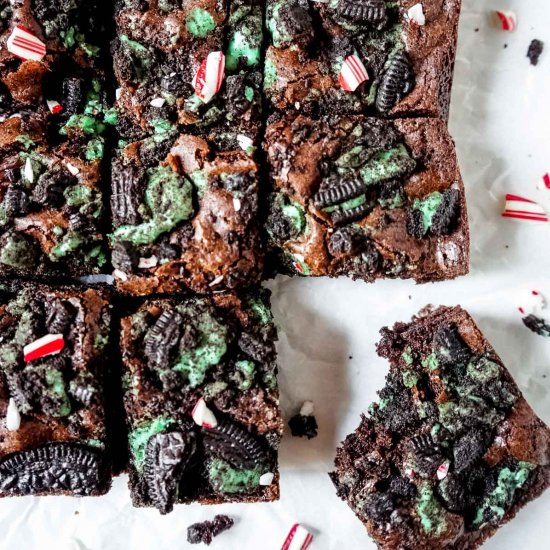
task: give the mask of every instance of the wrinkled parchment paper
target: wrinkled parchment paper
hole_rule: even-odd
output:
[[[370,285],[344,280],[313,280],[280,278],[267,284],[274,291],[273,308],[280,330],[279,351],[281,402],[287,420],[306,398],[315,402],[320,435],[311,441],[285,436],[280,457],[282,476],[282,499],[278,503],[253,505],[181,506],[165,518],[153,510],[132,509],[123,476],[115,481],[112,493],[100,499],[48,498],[1,499],[0,504],[0,548],[12,550],[57,549],[134,550],[173,550],[187,548],[186,527],[193,522],[211,518],[216,513],[228,513],[237,519],[235,527],[215,540],[212,547],[227,550],[278,550],[293,522],[302,522],[314,532],[314,550],[375,549],[362,526],[345,504],[337,499],[327,473],[331,468],[336,444],[359,424],[359,416],[382,386],[387,364],[375,355],[374,347],[380,327],[408,318],[426,304],[460,304],[468,309],[510,369],[530,403],[546,422],[550,422],[550,340],[536,335],[524,328],[516,308],[518,295],[535,288],[550,297],[550,224],[522,223],[500,218],[505,192],[513,192],[538,201],[550,209],[550,192],[542,184],[542,175],[550,170],[550,6],[547,0],[464,0],[450,126],[455,139],[468,194],[472,236],[472,272],[467,278],[435,285],[416,286],[411,282],[385,281]],[[487,543],[486,550],[536,550],[550,547],[550,490]],[[515,10],[520,25],[515,33],[504,33],[489,26],[487,12],[492,8]],[[542,39],[547,45],[537,67],[532,67],[525,55],[532,38]]]

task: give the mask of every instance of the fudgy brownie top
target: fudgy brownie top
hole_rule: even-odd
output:
[[[295,266],[294,270],[305,275],[348,275],[370,280],[383,274],[387,276],[415,277],[419,281],[453,277],[467,271],[468,239],[465,199],[452,141],[441,121],[428,119],[398,119],[393,121],[355,116],[324,117],[317,121],[298,114],[273,119],[266,129],[265,145],[274,192],[269,198],[269,211],[266,227],[271,243],[286,254],[282,261]]]
[[[110,308],[107,292],[95,289],[53,288],[33,285],[3,287],[0,293],[0,414],[7,419],[0,428],[0,495],[61,493],[66,494],[96,494],[106,489],[107,469],[103,455],[106,445],[104,386],[106,363],[105,355],[110,333]]]
[[[331,475],[340,497],[347,501],[381,548],[476,548],[502,524],[510,519],[523,504],[537,496],[549,484],[550,431],[535,415],[499,358],[463,309],[443,307],[407,323],[398,323],[391,329],[383,329],[377,353],[390,360],[390,371],[378,402],[372,405],[355,433],[347,437],[337,453],[336,470]]]
[[[382,0],[329,0],[325,2],[309,2],[305,0],[268,0],[266,22],[272,44],[266,54],[264,87],[267,96],[276,109],[294,108],[309,115],[345,113],[414,114],[447,117],[456,43],[456,37],[460,0],[429,0],[421,3],[423,20],[411,18],[407,12],[416,2],[408,0],[390,3]]]
[[[163,513],[170,511],[175,501],[221,502],[225,500],[272,500],[278,496],[278,486],[272,485],[260,486],[260,476],[276,470],[276,451],[282,431],[282,424],[279,414],[274,341],[276,333],[264,294],[239,297],[219,293],[210,300],[198,298],[152,300],[147,302],[135,313],[123,319],[121,342],[124,364],[125,405],[128,416],[130,449],[132,466],[131,479],[134,502],[139,505],[154,505]],[[155,461],[157,450],[175,444],[169,438],[176,438],[183,449],[178,471],[164,474]],[[192,421],[192,412],[202,397],[217,419],[217,425],[200,428]],[[166,479],[171,479],[170,488],[159,492],[157,486],[168,487]]]

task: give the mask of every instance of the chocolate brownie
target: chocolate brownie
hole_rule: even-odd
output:
[[[256,162],[243,151],[220,151],[206,139],[188,134],[160,143],[151,138],[128,145],[113,163],[111,204],[114,230],[111,236],[112,260],[119,290],[132,294],[150,294],[154,292],[173,292],[186,287],[198,292],[209,292],[246,286],[259,280],[262,266],[258,220],[258,168]]]
[[[171,511],[175,503],[206,503],[271,501],[278,498],[277,450],[282,432],[282,422],[279,411],[276,374],[275,327],[269,310],[267,291],[256,291],[241,297],[229,294],[216,294],[211,299],[195,297],[148,300],[134,312],[122,319],[121,346],[124,366],[123,383],[129,435],[130,463],[130,488],[135,506],[155,506],[162,514]]]
[[[108,293],[104,290],[34,285],[25,285],[18,288],[2,285],[0,292],[0,412],[3,419],[0,426],[0,496],[32,495],[101,495],[110,487],[110,472],[105,414],[104,391],[108,363],[107,352],[110,333],[110,309]]]
[[[268,213],[266,228],[270,250],[270,269],[291,274],[318,276],[348,276],[369,281],[382,277],[413,278],[419,282],[449,279],[468,272],[469,238],[464,191],[453,144],[442,121],[437,119],[397,119],[393,121],[357,116],[324,117],[315,121],[302,115],[291,114],[271,122],[266,129],[265,146],[271,173],[272,192],[268,199]]]
[[[307,0],[267,0],[267,27],[270,32],[271,44],[266,53],[264,91],[273,107],[284,112],[291,108],[308,115],[365,113],[386,116],[432,116],[447,119],[455,57],[460,0],[400,0],[390,3],[383,0],[332,0],[311,2]],[[420,8],[420,14],[413,13]]]
[[[159,137],[179,127],[202,136],[211,131],[229,147],[240,147],[236,137],[250,148],[249,139],[256,141],[261,103],[261,76],[262,12],[261,3],[256,0],[202,0],[195,2],[122,2],[117,13],[117,37],[114,47],[114,68],[119,85],[117,106],[120,113],[119,130],[124,140],[134,140],[152,136]],[[211,83],[209,77],[213,70],[220,82]]]
[[[419,549],[473,549],[479,546],[523,507],[546,489],[550,482],[550,429],[535,415],[500,359],[467,313],[459,307],[441,307],[433,311],[426,311],[409,323],[398,323],[391,329],[383,329],[377,353],[390,361],[390,370],[378,402],[372,405],[356,431],[347,437],[337,451],[335,470],[331,475],[339,496],[346,501],[366,527],[380,549],[414,548]]]

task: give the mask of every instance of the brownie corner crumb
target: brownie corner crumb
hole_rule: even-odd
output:
[[[536,66],[542,53],[544,48],[544,44],[541,40],[537,39],[533,39],[530,44],[528,49],[527,56],[529,58],[531,65]]]
[[[231,528],[234,524],[234,520],[230,517],[226,515],[216,515],[212,521],[207,520],[202,522],[198,522],[191,525],[187,528],[187,541],[191,544],[198,544],[202,542],[207,545],[210,545],[214,537]]]
[[[317,437],[318,433],[318,425],[315,417],[313,414],[309,415],[298,413],[291,418],[288,423],[293,437],[306,437],[310,439]]]

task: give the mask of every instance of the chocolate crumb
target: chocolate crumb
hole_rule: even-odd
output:
[[[530,314],[522,319],[524,325],[528,328],[533,332],[541,336],[550,337],[550,325],[545,320],[534,315]]]
[[[196,544],[203,543],[209,546],[213,539],[213,538],[225,531],[230,529],[234,524],[234,520],[226,515],[216,515],[212,521],[206,521],[194,523],[187,528],[187,541],[191,544]]]
[[[306,401],[302,406],[300,412],[291,418],[288,424],[292,434],[295,437],[307,437],[308,439],[312,439],[318,435],[318,425],[315,417],[313,413],[313,403]]]
[[[533,39],[530,44],[528,49],[527,56],[529,58],[531,65],[535,66],[538,64],[539,58],[542,53],[544,48],[544,44],[541,40],[537,39]]]

